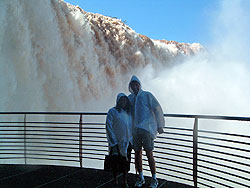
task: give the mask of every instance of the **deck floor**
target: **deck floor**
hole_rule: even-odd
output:
[[[101,170],[85,168],[70,167],[60,166],[46,166],[24,165],[0,165],[0,187],[3,188],[113,188],[113,180],[112,173]],[[190,188],[191,186],[176,183],[160,179],[158,179],[159,183],[159,188]],[[136,179],[136,174],[128,174],[128,183],[130,187],[134,187],[134,183]],[[150,182],[150,178],[146,176],[146,185],[143,187],[148,187]],[[123,186],[121,184],[122,180],[122,176],[119,176],[119,188]]]

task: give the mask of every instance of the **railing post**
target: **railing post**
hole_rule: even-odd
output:
[[[24,152],[25,166],[27,164],[26,151],[27,150],[26,147],[26,114],[24,114]]]
[[[79,126],[79,154],[80,166],[82,169],[82,114],[80,115]]]
[[[197,152],[198,142],[197,144],[198,140],[198,118],[195,118],[193,132],[193,175],[194,187],[197,188]]]

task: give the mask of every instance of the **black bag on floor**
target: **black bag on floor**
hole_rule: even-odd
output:
[[[112,155],[108,154],[110,155],[105,155],[104,166],[104,170],[107,171],[112,171],[113,166],[112,165],[112,161],[114,160]]]

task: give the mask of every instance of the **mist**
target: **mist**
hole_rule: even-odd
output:
[[[250,1],[221,1],[218,9],[214,11],[208,23],[210,27],[209,34],[211,39],[205,47],[206,52],[180,63],[169,69],[157,72],[149,66],[141,72],[140,76],[145,90],[150,90],[155,94],[162,105],[165,113],[192,114],[219,115],[240,116],[249,116],[250,112],[249,106],[250,104],[250,89],[249,85],[250,81],[249,57],[250,45],[250,38],[249,34],[250,26],[249,22],[250,18],[249,10],[250,6]]]

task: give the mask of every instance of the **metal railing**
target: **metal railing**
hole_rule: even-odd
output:
[[[165,114],[166,122],[164,133],[155,140],[155,148],[154,153],[157,166],[157,173],[166,179],[180,182],[197,187],[250,187],[250,131],[249,124],[250,118],[246,117],[213,116],[195,115]],[[100,160],[99,167],[103,163],[104,157],[107,153],[108,149],[105,127],[105,123],[106,113],[54,112],[1,112],[0,117],[0,163],[48,164],[65,165],[85,167],[89,164],[94,168]],[[244,126],[249,128],[241,134],[232,132],[228,132],[228,121],[235,123],[230,127],[238,127],[239,122],[245,122]],[[223,131],[215,129],[214,121],[221,121],[225,122]],[[145,171],[150,171],[143,155],[143,162],[146,167]],[[208,121],[203,128],[203,121]],[[208,126],[211,130],[204,128]],[[95,162],[90,164],[89,161]]]

